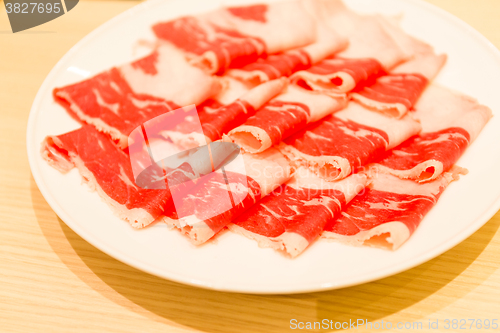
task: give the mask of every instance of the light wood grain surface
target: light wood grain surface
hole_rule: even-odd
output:
[[[404,329],[394,331],[427,331],[428,320],[439,320],[439,332],[458,331],[444,328],[444,319],[500,319],[500,212],[467,240],[439,257],[406,272],[374,282],[350,288],[311,294],[277,296],[258,296],[216,292],[182,285],[146,274],[113,259],[87,243],[64,224],[50,208],[40,193],[30,173],[25,146],[25,132],[29,110],[37,91],[48,72],[71,46],[99,25],[138,3],[134,1],[85,2],[67,14],[51,22],[24,32],[12,35],[2,3],[0,13],[0,327],[0,332],[289,332],[291,319],[305,322],[325,319],[342,322],[361,318],[374,322],[422,322],[424,330]],[[500,0],[428,0],[467,21],[500,48]],[[494,331],[473,329],[469,331]]]

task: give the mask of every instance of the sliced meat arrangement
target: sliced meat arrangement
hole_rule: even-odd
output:
[[[341,0],[290,0],[264,4],[222,8],[205,14],[183,17],[155,24],[152,29],[158,39],[151,53],[136,61],[112,68],[77,83],[54,89],[54,99],[82,124],[82,128],[60,135],[46,136],[40,152],[47,163],[64,174],[76,167],[84,180],[110,207],[115,214],[135,227],[144,227],[155,221],[166,223],[179,231],[197,245],[205,243],[226,228],[257,241],[260,246],[275,249],[295,258],[320,237],[349,244],[397,249],[409,238],[449,184],[468,170],[454,165],[492,117],[491,110],[474,99],[431,83],[446,62],[446,55],[437,55],[431,46],[405,33],[396,17],[357,14],[345,6]]]
[[[227,137],[240,146],[246,151],[253,153],[261,152],[278,143],[298,131],[302,129],[309,123],[314,122],[330,114],[343,108],[346,104],[346,99],[344,95],[334,97],[320,94],[314,94],[304,89],[294,86],[288,86],[287,91],[279,95],[263,106],[255,115],[251,117],[242,125],[230,131]]]
[[[198,111],[203,111],[206,107],[210,111],[226,106],[234,102],[241,97],[251,89],[256,87],[257,85],[252,83],[246,82],[241,81],[226,75],[220,77],[220,82],[222,87],[218,93],[205,100],[204,102],[196,106]]]
[[[287,51],[282,53],[270,55],[266,58],[262,58],[255,62],[238,69],[232,69],[228,71],[228,75],[232,76],[241,80],[260,83],[275,79],[284,76],[288,77],[289,76],[297,71],[309,68],[312,62],[309,53],[305,51],[306,47],[300,49]]]
[[[338,94],[349,92],[357,86],[359,87],[370,83],[400,62],[405,60],[406,56],[404,52],[386,30],[378,17],[361,17],[343,6],[330,7],[325,1],[315,1],[320,6],[315,10],[317,14],[327,25],[348,39],[349,43],[346,49],[330,58],[325,59],[309,69],[298,72],[291,77],[292,81],[302,86],[315,91]]]
[[[380,77],[373,85],[367,86],[360,90],[352,93],[350,97],[369,108],[381,112],[390,116],[401,117],[411,110],[426,87],[429,82],[433,80],[446,61],[446,55],[437,55],[430,53],[428,54],[419,54],[413,59],[398,66],[387,75]]]
[[[240,214],[276,188],[290,179],[293,171],[286,159],[277,149],[270,149],[260,154],[243,154],[216,172],[201,178],[196,187],[175,204],[176,210],[167,215],[163,220],[168,224],[178,228],[191,239],[192,243],[199,244],[204,243],[225,227]]]
[[[333,30],[348,39],[349,43],[348,47],[334,56],[324,60],[309,69],[297,72],[291,78],[293,82],[312,90],[325,93],[344,93],[370,85],[379,77],[384,75],[396,65],[422,52],[432,52],[432,48],[427,44],[412,37],[403,32],[399,26],[387,18],[376,15],[369,16],[357,14],[350,10],[341,1],[335,0],[331,1],[320,0],[310,2],[312,11],[315,17],[322,21]]]
[[[431,85],[426,90],[416,105],[414,115],[420,122],[422,126],[422,132],[389,152],[377,166],[380,171],[390,173],[401,178],[413,179],[420,182],[431,181],[452,167],[460,157],[468,146],[473,142],[492,115],[491,110],[487,107],[479,104],[475,99],[439,86]]]
[[[192,104],[199,104],[220,91],[222,86],[219,78],[208,74],[196,67],[189,64],[186,60],[183,53],[178,50],[174,47],[165,43],[159,43],[155,50],[148,56],[128,64],[123,65],[118,68],[124,79],[135,93],[141,94],[145,94],[165,99],[181,106]]]
[[[311,125],[282,142],[278,147],[288,158],[296,164],[307,166],[319,176],[330,181],[342,179],[369,163],[380,158],[387,150],[393,148],[420,131],[421,127],[419,123],[409,117],[398,119],[390,118],[367,109],[355,102],[350,102],[347,108],[332,115],[321,121]]]
[[[306,89],[327,94],[333,94],[346,93],[352,90],[357,86],[360,87],[374,82],[376,78],[386,74],[379,62],[372,58],[344,58],[339,55],[322,61],[314,66],[304,71],[299,71],[290,78],[292,82]]]
[[[435,204],[444,190],[455,177],[452,173],[445,173],[431,182],[424,184],[420,184],[410,180],[403,180],[394,176],[385,174],[377,174],[371,175],[371,183],[365,190],[351,201],[338,219],[330,221],[325,227],[322,237],[353,245],[364,245],[388,248],[394,250],[400,247],[413,233],[424,217]]]
[[[81,121],[94,126],[98,130],[107,134],[122,148],[126,148],[128,144],[128,136],[133,129],[150,119],[178,108],[176,104],[152,96],[135,94],[123,79],[118,69],[114,68],[85,81],[59,89],[54,89],[54,95],[57,102],[65,107],[72,116]]]
[[[54,90],[54,97],[57,102],[66,108],[69,113],[77,119],[88,124],[95,126],[98,130],[108,134],[124,149],[127,145],[127,137],[133,129],[150,119],[187,104],[200,103],[221,89],[220,82],[186,63],[182,57],[178,58],[178,51],[170,52],[173,48],[164,46],[159,48],[151,55],[133,63],[119,68],[113,68],[84,81]]]
[[[134,227],[143,227],[149,224],[164,213],[165,209],[172,205],[172,196],[168,186],[163,189],[145,189],[136,185],[129,156],[113,144],[107,136],[95,130],[92,126],[84,125],[82,128],[59,136],[48,136],[42,144],[42,155],[47,162],[55,168],[64,173],[75,167],[77,167],[83,179],[92,190],[96,190],[101,197],[119,217],[127,221]],[[185,163],[173,170],[169,170],[168,178],[173,180],[171,185],[183,183],[198,176],[196,172],[189,164]],[[167,178],[162,169],[157,168],[151,170],[151,177]]]
[[[134,131],[135,143],[129,147],[133,150],[129,155],[115,145],[109,137],[89,125],[85,125],[79,129],[57,136],[48,136],[42,144],[41,152],[44,159],[57,170],[66,173],[74,167],[77,167],[83,179],[91,189],[96,191],[119,217],[129,222],[133,227],[144,227],[163,215],[174,210],[178,202],[190,194],[192,189],[208,175],[224,165],[238,147],[230,143],[216,143],[181,153],[182,156],[168,156],[162,159],[151,145],[147,138],[138,139],[141,131]],[[175,159],[174,164],[168,162],[173,158]],[[153,130],[147,127],[145,132]],[[137,145],[143,146],[141,150]],[[166,153],[163,149],[160,153]]]
[[[227,105],[216,103],[210,105],[206,104],[199,108],[198,117],[194,117],[189,115],[177,121],[178,124],[170,129],[162,132],[163,136],[168,137],[175,143],[184,148],[190,148],[200,146],[213,141],[221,139],[223,134],[227,133],[232,129],[244,123],[250,117],[254,115],[256,111],[269,100],[283,90],[287,83],[286,79],[282,78],[261,84],[243,94],[240,98]]]
[[[256,61],[262,55],[275,53],[310,44],[316,40],[316,24],[311,16],[307,14],[300,1],[289,1],[276,3],[224,8],[207,14],[195,17],[189,16],[154,25],[153,30],[158,38],[168,41],[180,49],[186,52],[192,63],[205,69],[210,73],[222,73],[229,67],[237,68]]]
[[[255,62],[240,68],[229,70],[226,74],[242,80],[252,82],[260,83],[286,76],[287,77],[298,71],[307,69],[312,65],[337,52],[345,48],[347,44],[347,40],[326,27],[318,25],[318,37],[316,42],[301,48],[270,55],[265,58],[260,58]]]
[[[257,241],[261,247],[268,247],[284,251],[293,257],[298,255],[320,236],[326,224],[337,217],[348,202],[364,189],[367,183],[367,176],[360,174],[351,176],[339,182],[327,182],[313,174],[306,168],[299,168],[289,182],[277,188],[241,215],[230,225],[229,229]]]
[[[253,83],[238,80],[227,75],[220,76],[220,81],[222,84],[222,89],[218,93],[211,97],[201,104],[200,103],[199,107],[203,107],[205,105],[210,105],[218,102],[220,106],[229,104],[233,102],[237,99],[242,96],[251,89],[256,87],[258,85]]]

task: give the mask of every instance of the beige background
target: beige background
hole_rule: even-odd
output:
[[[190,331],[217,332],[290,332],[290,319],[295,318],[302,322],[326,319],[336,321],[363,318],[373,321],[423,321],[426,328],[429,319],[440,320],[440,331],[444,331],[444,320],[458,318],[500,319],[500,213],[466,241],[437,258],[406,272],[375,282],[345,289],[311,294],[280,296],[259,296],[223,293],[194,288],[167,281],[141,272],[111,258],[87,243],[66,226],[52,211],[39,192],[30,173],[25,148],[25,131],[29,110],[37,91],[48,72],[72,45],[102,23],[138,3],[134,1],[105,1],[101,2],[81,2],[74,10],[52,22],[25,32],[12,35],[2,3],[0,11],[0,291],[0,332],[186,332]],[[427,0],[466,21],[500,48],[500,0]]]

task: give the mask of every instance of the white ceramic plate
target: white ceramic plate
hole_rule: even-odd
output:
[[[38,187],[49,204],[65,223],[88,242],[120,261],[152,274],[179,282],[218,290],[254,293],[292,293],[323,290],[350,286],[382,278],[408,269],[436,257],[465,239],[489,220],[500,207],[500,120],[498,114],[487,125],[479,137],[460,160],[458,164],[469,169],[469,174],[449,186],[434,209],[429,213],[411,239],[396,252],[367,248],[348,247],[340,244],[318,241],[296,259],[291,260],[272,250],[259,248],[256,243],[239,235],[227,232],[215,241],[200,247],[193,246],[177,232],[169,230],[166,226],[157,225],[141,230],[135,230],[112,214],[96,193],[90,192],[75,169],[67,175],[62,175],[42,160],[39,152],[40,144],[46,135],[60,134],[77,128],[78,124],[67,115],[63,108],[54,103],[51,92],[53,88],[82,80],[85,76],[131,60],[145,54],[136,41],[140,39],[154,40],[150,27],[153,23],[181,15],[201,12],[218,7],[222,1],[171,0],[146,2],[114,18],[90,34],[69,51],[52,70],[38,92],[30,114],[27,132],[27,144],[30,166]],[[449,60],[437,79],[438,82],[477,98],[496,113],[500,108],[498,89],[500,85],[500,52],[475,30],[451,15],[421,1],[413,0],[349,0],[347,5],[361,12],[376,12],[384,14],[404,14],[403,27],[408,32],[432,44],[437,51],[449,54]],[[224,5],[246,3],[250,1],[224,1]]]

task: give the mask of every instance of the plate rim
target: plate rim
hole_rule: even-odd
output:
[[[451,249],[468,238],[490,220],[500,208],[500,195],[493,201],[490,207],[486,209],[464,229],[451,239],[416,257],[407,263],[399,265],[395,268],[388,267],[374,273],[368,278],[361,278],[355,279],[350,283],[322,283],[310,286],[269,290],[265,288],[247,287],[225,287],[220,284],[215,284],[191,278],[186,278],[183,274],[161,271],[155,267],[130,257],[96,238],[87,232],[66,213],[64,208],[59,205],[46,186],[38,166],[35,155],[39,151],[34,145],[34,130],[38,113],[43,96],[42,92],[50,88],[49,83],[61,69],[66,60],[82,49],[85,45],[98,35],[136,12],[143,11],[165,1],[161,0],[149,0],[130,8],[100,25],[80,40],[63,55],[45,78],[37,93],[30,110],[27,126],[26,143],[29,166],[38,189],[51,208],[63,222],[88,243],[115,259],[144,272],[179,283],[212,290],[226,292],[256,294],[294,294],[314,292],[350,287],[374,281],[403,272],[420,265],[438,256]],[[481,42],[495,57],[500,64],[500,51],[483,35],[464,21],[443,9],[422,0],[403,0],[435,13],[468,31],[474,39]]]

